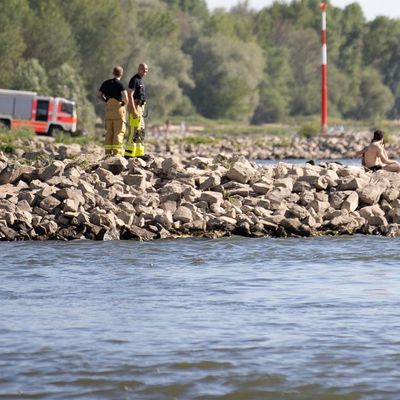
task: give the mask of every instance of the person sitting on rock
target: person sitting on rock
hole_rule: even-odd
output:
[[[375,172],[381,169],[392,172],[400,172],[400,163],[394,160],[389,159],[386,151],[384,147],[384,133],[380,130],[375,130],[373,136],[373,138],[370,144],[360,151],[356,153],[357,157],[362,157],[362,164],[366,170],[370,171]]]

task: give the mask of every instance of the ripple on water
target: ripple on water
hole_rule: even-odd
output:
[[[356,236],[294,239],[245,239],[236,237],[217,240],[191,239],[145,243],[134,242],[0,243],[0,399],[24,398],[37,399],[172,399],[338,399],[397,400],[400,387],[397,371],[400,365],[399,337],[400,333],[398,268],[399,264],[398,239]]]

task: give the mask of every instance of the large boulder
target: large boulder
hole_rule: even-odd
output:
[[[358,190],[357,191],[357,192],[359,196],[360,202],[370,205],[376,204],[378,203],[383,192],[385,191],[385,187],[381,185],[377,184],[369,184]]]
[[[243,159],[232,164],[230,168],[227,172],[226,175],[230,180],[241,183],[247,183],[256,177],[257,171],[247,160]]]
[[[64,173],[65,166],[64,162],[56,160],[46,167],[44,169],[39,175],[39,179],[45,182],[51,179],[52,177],[56,176],[60,176]]]

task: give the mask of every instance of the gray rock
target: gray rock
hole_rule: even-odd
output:
[[[321,215],[322,214],[330,207],[330,203],[326,201],[320,201],[316,199],[309,204],[308,208],[313,208],[317,214]]]
[[[389,211],[388,216],[393,223],[400,224],[400,208],[393,208],[393,209]]]
[[[360,200],[360,202],[364,203],[368,205],[372,205],[378,203],[381,196],[385,189],[385,188],[379,185],[373,184],[369,184],[358,190],[357,192],[359,196]]]
[[[298,234],[300,233],[302,226],[302,225],[301,221],[297,218],[284,218],[281,222],[281,227],[282,225],[285,229],[287,231],[291,233]]]
[[[243,161],[238,161],[233,164],[228,171],[226,175],[230,180],[241,183],[247,183],[253,179],[257,174],[257,170],[246,160],[241,160]]]
[[[57,192],[57,189],[54,187],[46,185],[41,189],[39,189],[36,193],[38,200],[43,199],[53,195]]]
[[[202,193],[200,197],[200,201],[208,202],[207,203],[208,205],[215,204],[221,205],[219,204],[221,204],[223,200],[223,196],[222,193],[210,191],[206,191]]]
[[[183,184],[179,182],[174,181],[169,183],[168,183],[163,187],[159,190],[159,193],[161,202],[169,201],[170,200],[175,201],[179,200],[182,196],[185,189],[186,189],[186,185]]]
[[[18,195],[19,197],[19,193],[20,189],[14,185],[8,183],[6,184],[0,185],[0,198],[3,199],[8,199],[13,196]]]
[[[271,189],[271,185],[268,184],[264,182],[256,182],[258,183],[254,183],[251,188],[256,193],[261,195],[265,195]]]
[[[2,240],[13,241],[17,239],[18,235],[16,231],[15,232],[12,228],[5,226],[1,226],[0,224],[0,240]]]
[[[127,170],[129,163],[127,162],[129,161],[124,158],[120,156],[112,156],[114,157],[109,157],[104,160],[101,164],[101,168],[108,170],[114,174],[115,175],[117,175],[126,170]]]
[[[388,226],[388,222],[386,218],[383,216],[371,215],[366,218],[369,226],[372,226],[381,228],[386,227]]]
[[[294,183],[293,192],[299,193],[306,192],[310,192],[310,191],[312,187],[310,183],[304,180],[299,180],[299,179]]]
[[[93,186],[86,182],[82,180],[81,180],[78,186],[78,189],[81,190],[82,194],[88,194],[86,193],[95,194]]]
[[[288,212],[291,216],[299,219],[300,221],[310,215],[306,208],[303,207],[297,204],[294,204],[288,208]]]
[[[290,177],[286,177],[286,178],[275,179],[274,186],[277,188],[282,188],[287,189],[290,191],[294,190],[293,189],[294,183],[292,178]]]
[[[135,214],[131,212],[123,211],[121,211],[117,213],[117,217],[122,220],[124,224],[128,226],[132,225]]]
[[[248,185],[244,185],[244,186],[227,190],[226,193],[229,196],[238,196],[245,197],[249,196],[249,195],[251,191],[251,187]]]
[[[400,192],[398,189],[394,188],[389,188],[385,190],[385,191],[382,195],[383,198],[389,202],[391,202],[398,198],[400,194]]]
[[[25,200],[20,200],[17,204],[17,209],[26,211],[31,212],[32,212],[32,208],[30,204]]]
[[[137,226],[131,225],[133,226],[128,227],[128,228],[125,234],[128,238],[135,238],[141,241],[146,241],[153,240],[156,236],[155,234],[147,230]]]
[[[65,189],[58,190],[56,193],[56,197],[63,200],[67,199],[71,199],[75,201],[79,204],[84,204],[85,200],[82,191],[78,189],[74,189],[64,188]]]
[[[171,157],[164,160],[161,165],[163,173],[167,173],[171,171],[169,170],[175,169],[179,166],[181,166],[180,159],[177,157]]]
[[[183,195],[183,197],[185,201],[192,203],[196,201],[200,198],[202,192],[198,190],[193,187],[188,187],[184,190]]]
[[[218,174],[214,173],[212,173],[205,181],[200,184],[199,189],[203,191],[206,191],[212,188],[221,184],[221,178]]]
[[[359,210],[359,215],[365,219],[366,219],[370,216],[383,216],[386,214],[385,213],[380,207],[377,203],[376,205],[364,207]]]
[[[354,192],[351,193],[343,203],[342,205],[342,209],[344,209],[350,212],[350,211],[354,211],[358,208],[359,202],[359,197],[358,193],[354,191]]]
[[[192,211],[188,208],[184,206],[179,206],[173,215],[173,219],[177,221],[181,221],[183,223],[188,223],[194,220],[193,219]]]
[[[20,222],[24,223],[30,227],[31,227],[33,215],[29,212],[24,210],[17,209],[15,213],[15,217],[18,222]]]
[[[77,213],[79,209],[80,203],[81,205],[80,201],[75,198],[68,198],[63,201],[62,209],[63,207],[64,212],[70,212]]]
[[[365,177],[357,177],[350,176],[340,179],[339,178],[337,189],[341,191],[347,191],[352,190],[350,191],[360,190],[365,187],[368,183],[369,179]]]
[[[39,203],[39,207],[46,211],[50,213],[52,213],[56,207],[58,207],[61,203],[58,199],[52,196],[50,196],[45,198]]]
[[[95,176],[96,174],[101,182],[105,183],[106,187],[109,187],[114,184],[119,183],[123,180],[120,177],[116,176],[111,172],[110,171],[100,167],[94,171]]]
[[[123,178],[126,185],[133,186],[143,191],[146,187],[146,175],[144,174],[128,174],[130,175],[125,175]]]
[[[45,167],[44,169],[39,176],[39,179],[45,182],[55,176],[61,176],[63,173],[65,168],[65,164],[61,161],[56,161],[52,162],[49,166]]]
[[[318,190],[324,190],[327,188],[328,184],[327,180],[324,176],[316,175],[309,175],[305,176],[299,177],[297,181],[296,180],[296,185],[298,185],[302,182],[305,182],[310,185],[311,188],[314,188]],[[300,190],[296,190],[292,189],[297,192]]]
[[[23,171],[22,167],[18,164],[14,164],[10,165],[7,165],[0,173],[0,185],[3,185],[9,183],[13,183],[17,181],[22,175]]]

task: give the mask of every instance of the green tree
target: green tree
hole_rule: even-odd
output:
[[[27,31],[25,33],[25,40],[29,45],[25,48],[24,58],[35,58],[49,71],[67,62],[71,64],[77,63],[77,48],[70,25],[66,20],[59,0],[45,1],[30,0],[32,18]]]
[[[207,4],[205,0],[162,0],[170,6],[175,7],[185,13],[191,14],[192,15],[203,19],[207,17],[208,13],[208,9]]]
[[[396,97],[394,105],[391,111],[392,117],[397,118],[400,114],[400,89],[399,85],[400,81],[400,20],[394,20],[384,17],[379,17],[370,23],[368,32],[365,37],[364,60],[365,64],[374,67],[380,71],[384,84],[388,86]]]
[[[362,120],[371,120],[382,119],[392,107],[394,103],[394,96],[388,87],[383,84],[379,72],[371,68],[367,68],[362,75],[360,87],[360,97],[357,111],[354,116]]]
[[[320,57],[320,45],[318,36],[315,31],[308,29],[306,30],[294,29],[289,32],[287,40],[287,45],[289,49],[290,59],[293,66],[293,71],[294,75],[293,84],[291,88],[291,115],[310,115],[318,113],[320,109],[320,78],[321,74]]]
[[[65,63],[58,68],[53,70],[49,74],[49,85],[53,96],[62,97],[75,100],[77,104],[78,127],[85,130],[89,131],[89,132],[94,130],[96,117],[93,104],[88,99],[83,79],[80,75],[71,65]]]
[[[148,50],[146,57],[144,58],[149,65],[149,73],[146,79],[146,91],[148,99],[148,105],[151,115],[156,115],[162,118],[172,114],[179,114],[181,105],[187,102],[184,98],[184,92],[194,87],[194,83],[191,77],[191,60],[189,56],[184,54],[180,49],[170,45],[153,45]]]
[[[264,63],[262,50],[257,44],[234,41],[224,36],[217,36],[212,38],[201,38],[193,51],[193,72],[196,85],[196,90],[191,93],[191,98],[198,111],[203,115],[210,118],[227,118],[246,121],[251,118],[258,103],[258,87],[262,80]]]
[[[0,77],[0,87],[8,88],[12,88],[14,71],[19,62],[26,47],[26,44],[24,38],[24,29],[29,19],[29,7],[26,0],[0,0],[0,11],[0,68],[1,72]]]
[[[127,27],[124,23],[124,13],[123,4],[134,5],[122,1],[112,0],[71,0],[67,2],[61,2],[65,17],[71,26],[75,41],[76,41],[82,65],[81,72],[84,82],[89,94],[89,98],[94,102],[96,100],[99,84],[110,75],[110,71],[114,65],[123,63],[127,56],[130,44],[129,39],[126,35]]]
[[[41,95],[50,95],[50,90],[48,84],[48,77],[46,71],[37,59],[27,59],[29,60],[24,60],[19,63],[15,71],[13,82],[13,88],[19,90],[23,90],[34,91]]]
[[[132,50],[126,60],[126,82],[137,72],[138,62],[146,62],[149,66],[149,73],[146,79],[146,88],[150,117],[164,118],[169,115],[179,113],[183,107],[186,111],[191,108],[184,93],[194,85],[191,73],[192,62],[190,56],[181,51],[182,35],[179,19],[183,14],[179,11],[177,16],[165,5],[156,0],[152,0],[140,4],[139,10],[142,17],[137,20],[136,24],[141,36],[137,41],[133,40]]]
[[[364,36],[367,28],[364,15],[360,5],[356,3],[352,3],[343,10],[340,20],[342,42],[339,50],[340,54],[339,58],[337,62],[338,67],[348,73],[353,77],[359,74],[363,61]]]
[[[233,39],[236,38],[246,42],[255,40],[255,36],[253,30],[252,12],[248,10],[246,4],[239,4],[230,11],[229,13],[222,9],[217,9],[210,17],[204,29],[207,36],[219,35],[220,34]]]
[[[290,110],[291,90],[293,83],[293,73],[292,68],[289,62],[289,52],[287,48],[281,47],[270,47],[267,52],[266,70],[264,75],[264,79],[260,87],[260,99],[252,120],[255,123],[275,122],[284,120],[289,114]]]

